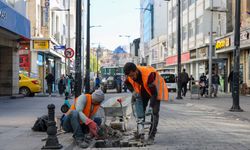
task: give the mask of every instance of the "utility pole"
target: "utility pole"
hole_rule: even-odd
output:
[[[236,1],[235,16],[235,20],[234,37],[234,46],[235,48],[233,53],[234,55],[234,59],[233,76],[233,105],[229,111],[240,112],[244,111],[240,108],[239,101],[239,69],[240,51],[240,24],[241,10],[240,12],[241,6],[241,0],[234,0]]]
[[[101,49],[100,46],[100,44],[99,44],[96,52],[97,58],[97,77],[99,77],[98,68],[99,68],[98,63],[98,56]]]
[[[75,98],[76,98],[81,95],[82,91],[82,85],[81,68],[81,17],[82,19],[81,15],[82,1],[80,0],[76,0],[76,41],[75,45],[76,49],[75,68]]]
[[[86,78],[85,82],[86,80],[85,87],[85,92],[86,94],[90,93],[90,0],[87,0],[87,24],[86,28],[87,26],[86,43],[86,77],[84,78]]]
[[[70,0],[68,0],[68,19],[67,17],[68,21],[67,19],[68,23],[68,34],[67,47],[70,48]],[[69,75],[70,71],[70,58],[68,58],[68,65],[67,72]],[[66,64],[66,59],[65,62]]]
[[[180,14],[181,16],[180,11],[180,0],[178,0],[177,3],[177,51],[178,59],[177,57],[178,65],[178,91],[176,100],[177,99],[182,99],[181,94],[181,25]]]
[[[209,96],[213,96],[211,94],[213,93],[211,93],[212,77],[212,58],[213,42],[213,0],[210,0],[210,22],[211,20],[210,27],[210,36],[209,51],[209,77],[208,92]]]

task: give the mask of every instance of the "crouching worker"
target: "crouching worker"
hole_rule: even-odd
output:
[[[83,94],[76,98],[73,105],[71,105],[71,107],[63,119],[63,129],[67,132],[72,132],[76,143],[80,148],[86,148],[90,145],[85,141],[85,134],[90,133],[93,137],[97,137],[98,127],[99,126],[100,126],[102,121],[101,118],[94,117],[99,108],[101,103],[104,99],[104,93],[100,90],[96,90],[96,91],[91,94],[93,95],[87,94]]]
[[[135,102],[135,108],[137,123],[137,127],[139,136],[135,137],[136,138],[144,138],[144,127],[143,123],[145,119],[145,114],[148,113],[153,114],[151,120],[151,124],[147,144],[152,145],[154,142],[155,135],[156,135],[159,118],[160,105],[160,101],[163,100],[168,100],[168,90],[164,80],[160,75],[153,67],[149,66],[137,66],[133,63],[129,62],[125,64],[124,68],[124,72],[126,76],[126,79],[125,83],[130,91],[133,92],[133,98]],[[149,101],[149,106],[147,112],[146,110],[147,106]]]

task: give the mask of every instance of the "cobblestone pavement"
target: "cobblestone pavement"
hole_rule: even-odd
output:
[[[156,143],[152,146],[144,147],[143,149],[195,150],[250,150],[250,121],[246,119],[240,119],[243,113],[238,113],[238,117],[231,117],[228,113],[228,109],[232,102],[226,103],[227,99],[220,98],[222,99],[203,99],[199,101],[185,99],[181,101],[175,100],[171,102],[165,102],[161,103],[160,120],[158,128],[158,132],[155,139]],[[37,97],[33,98],[28,98],[9,100],[0,100],[0,150],[35,150],[40,149],[46,143],[40,139],[46,137],[46,133],[42,133],[32,132],[30,128],[33,124],[36,118],[47,113],[47,104],[52,103],[56,104],[56,111],[59,115],[59,108],[63,102],[63,98],[59,97],[46,98]],[[70,150],[75,150],[79,149],[73,142],[72,134],[63,134],[58,136],[59,142],[64,146],[63,149]],[[248,98],[242,101],[244,111],[246,117],[249,112]],[[142,149],[140,148],[121,148],[124,149]]]

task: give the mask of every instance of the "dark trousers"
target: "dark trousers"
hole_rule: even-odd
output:
[[[152,107],[153,115],[151,118],[151,122],[153,122],[153,124],[151,124],[149,132],[149,135],[154,138],[157,132],[157,128],[159,120],[160,103],[160,100],[156,100],[153,105]],[[146,108],[148,104],[149,100],[150,99],[143,99],[143,103],[144,113],[146,110]]]
[[[181,86],[182,95],[185,96],[187,91],[187,83],[182,83]]]
[[[48,84],[47,87],[48,85],[48,92],[50,96],[52,92],[52,84]]]

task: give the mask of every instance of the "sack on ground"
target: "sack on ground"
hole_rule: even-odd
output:
[[[34,131],[46,132],[47,131],[48,123],[48,115],[44,115],[38,118],[37,119],[35,123],[32,128],[33,132]]]

